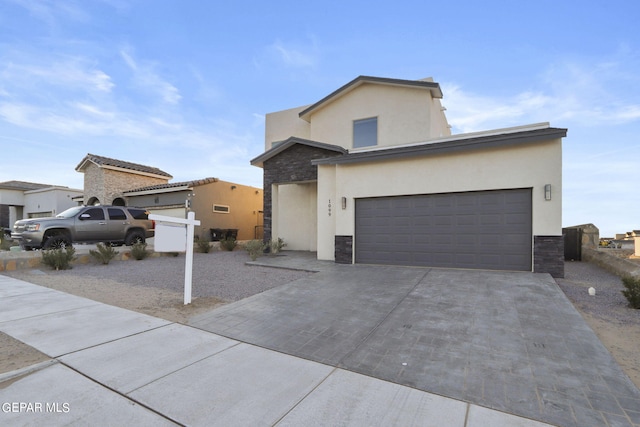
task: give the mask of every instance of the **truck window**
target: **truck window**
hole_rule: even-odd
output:
[[[83,212],[82,214],[89,214],[90,216],[89,220],[104,220],[105,218],[104,212],[102,208],[90,208]]]
[[[108,213],[110,221],[111,220],[125,220],[127,219],[126,215],[122,209],[116,208],[108,208]]]
[[[135,209],[129,208],[131,209],[127,209],[134,219],[141,220],[147,220],[148,218],[148,213],[146,210],[142,209]]]

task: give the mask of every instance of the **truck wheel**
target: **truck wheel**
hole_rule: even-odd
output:
[[[70,240],[67,236],[63,235],[55,235],[48,238],[43,245],[43,249],[47,250],[50,249],[64,249],[73,245]]]
[[[140,243],[145,243],[145,237],[143,233],[139,231],[130,231],[125,238],[125,244],[128,246],[132,246],[133,244]]]

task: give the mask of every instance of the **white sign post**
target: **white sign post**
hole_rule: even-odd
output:
[[[150,214],[149,219],[159,222],[156,226],[154,244],[154,250],[157,252],[186,252],[185,267],[184,298],[184,305],[191,304],[192,279],[193,265],[194,227],[200,225],[200,221],[195,219],[195,212],[189,212],[186,219]]]

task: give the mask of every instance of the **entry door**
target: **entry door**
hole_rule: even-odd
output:
[[[355,263],[382,264],[460,268],[531,271],[532,245],[532,210],[531,189],[488,191],[356,199],[355,248]]]

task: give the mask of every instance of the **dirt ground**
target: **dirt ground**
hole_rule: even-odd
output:
[[[636,325],[629,325],[621,324],[612,320],[605,320],[581,311],[583,317],[615,359],[624,371],[639,389],[640,387],[640,328]]]
[[[37,270],[14,273],[10,276],[23,280],[108,304],[136,311],[179,323],[186,323],[191,316],[207,311],[224,304],[222,300],[215,297],[206,297],[194,298],[192,304],[187,306],[183,305],[183,294],[169,290],[150,287],[135,286],[95,277],[85,277],[81,283],[70,281],[62,276],[38,274]],[[578,304],[574,304],[631,380],[640,388],[640,329],[637,324],[627,324],[616,321],[616,319],[592,315]],[[0,374],[29,366],[39,362],[50,360],[47,356],[11,337],[0,332]]]

